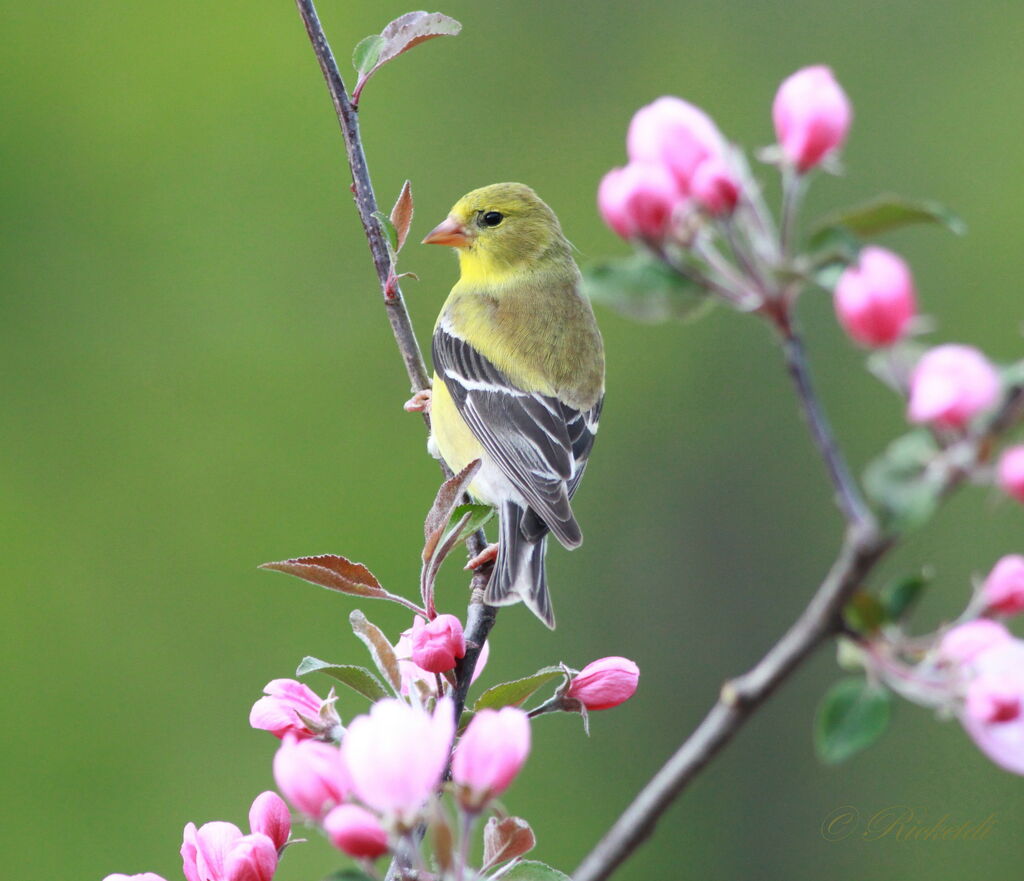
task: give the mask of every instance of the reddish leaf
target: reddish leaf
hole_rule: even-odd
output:
[[[424,562],[429,561],[445,529],[448,525],[452,514],[481,465],[479,458],[470,463],[458,474],[443,483],[438,492],[424,523],[424,533],[425,541],[422,557]]]
[[[375,625],[371,623],[361,611],[355,610],[350,613],[349,619],[354,633],[367,647],[376,666],[392,687],[396,694],[400,694],[401,676],[397,657],[391,644],[381,630]]]
[[[407,237],[413,217],[414,207],[410,181],[406,180],[390,215],[390,220],[396,231],[396,253],[401,250]]]
[[[508,817],[500,818],[492,816],[487,822],[484,832],[484,864],[481,871],[486,871],[499,863],[512,859],[530,851],[536,845],[536,839],[529,824],[520,817]]]
[[[355,563],[339,555],[325,554],[262,564],[259,568],[267,569],[287,573],[323,587],[356,596],[378,598],[386,598],[390,595],[382,587],[374,575],[362,563]]]
[[[461,23],[443,13],[429,13],[422,11],[415,11],[403,15],[386,25],[379,37],[369,37],[360,42],[354,55],[354,63],[359,73],[358,80],[352,96],[353,102],[357,104],[362,90],[368,80],[380,67],[420,43],[438,36],[457,35],[461,30]]]

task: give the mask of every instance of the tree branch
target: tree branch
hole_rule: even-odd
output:
[[[880,560],[898,542],[898,536],[881,534],[872,522],[865,523],[851,522],[838,556],[810,602],[794,624],[751,670],[723,686],[719,700],[666,764],[654,776],[575,871],[573,881],[605,881],[651,833],[658,819],[697,775],[733,737],[745,722],[821,643],[840,632],[842,609]],[[981,431],[963,441],[965,458],[953,457],[974,467],[989,460],[995,440],[1024,417],[1024,386],[1013,386],[1008,392],[1001,406]],[[946,470],[939,495],[946,496],[965,482],[970,469],[959,467]]]

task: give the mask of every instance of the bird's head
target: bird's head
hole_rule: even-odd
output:
[[[496,279],[522,266],[568,255],[569,249],[555,214],[529,186],[511,182],[492,185],[471,191],[456,203],[446,219],[428,234],[423,243],[448,245],[457,249],[464,278],[468,275]]]

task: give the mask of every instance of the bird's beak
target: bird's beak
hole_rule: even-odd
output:
[[[446,245],[454,247],[464,247],[469,245],[471,241],[470,234],[460,222],[450,214],[445,220],[434,228],[423,240],[423,244],[433,244]]]

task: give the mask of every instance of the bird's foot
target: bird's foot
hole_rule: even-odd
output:
[[[496,543],[489,545],[480,553],[470,559],[464,568],[466,570],[475,570],[487,563],[493,562],[497,558],[499,545]]]
[[[417,392],[403,405],[403,409],[408,412],[415,412],[430,413],[432,393],[430,389],[424,389]]]

